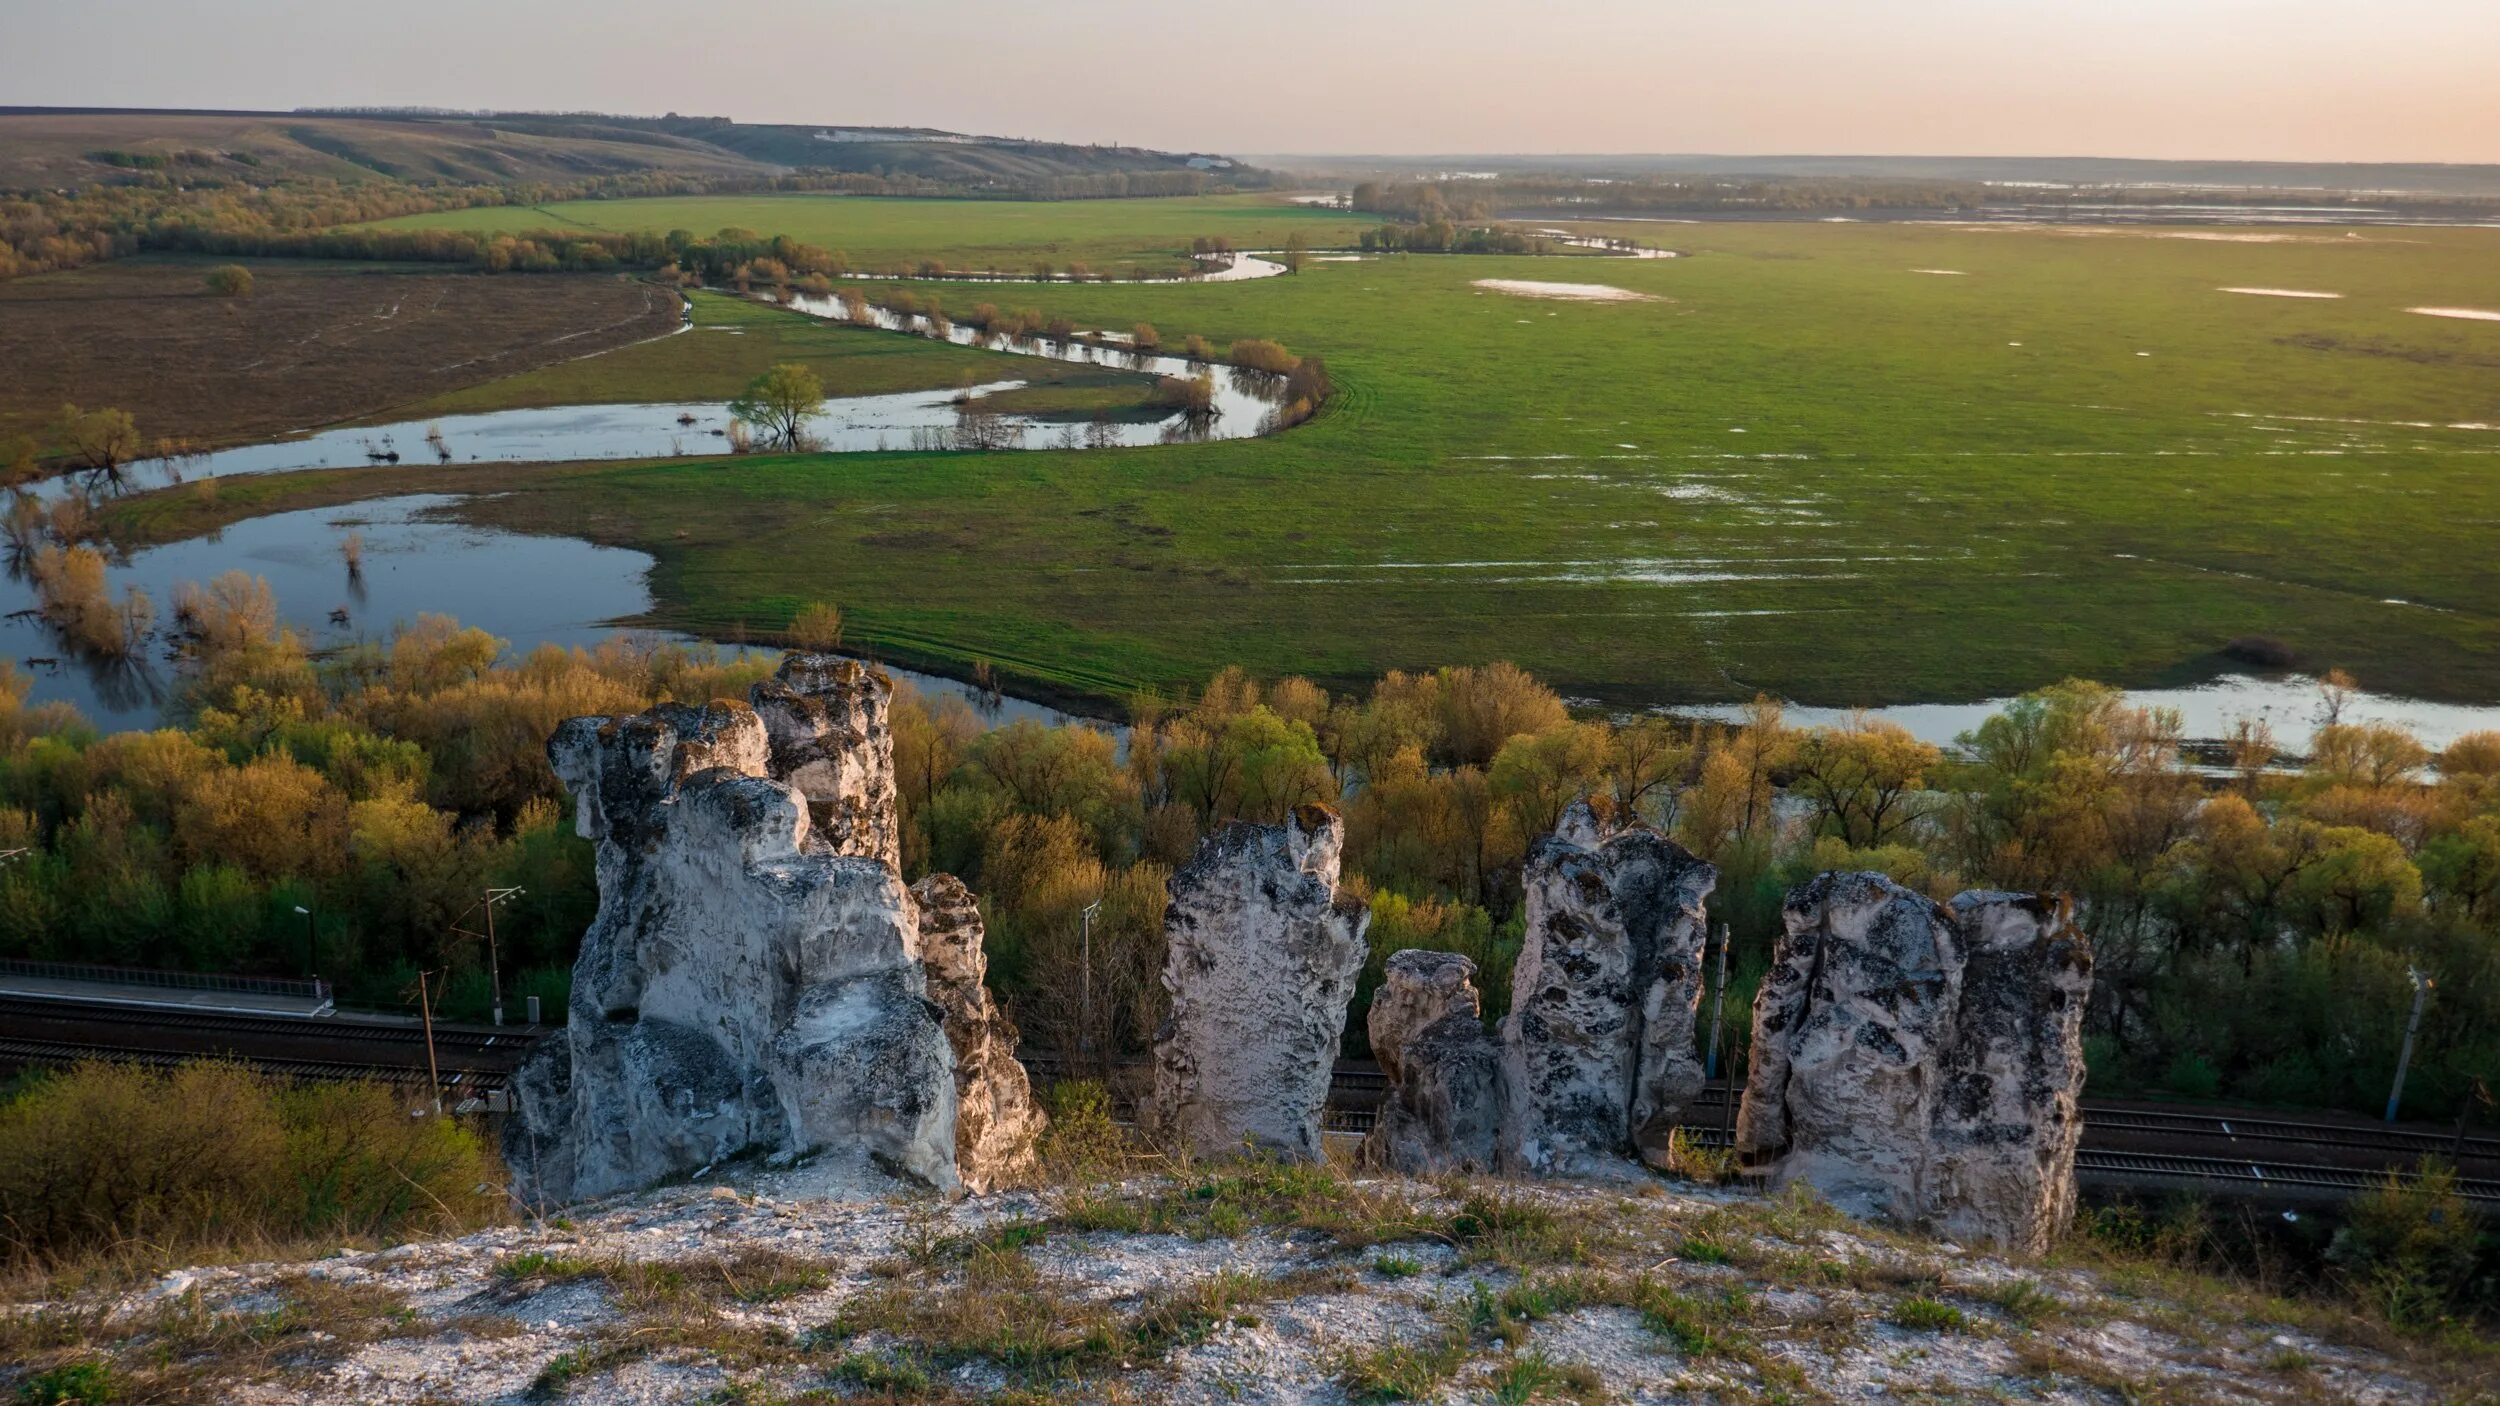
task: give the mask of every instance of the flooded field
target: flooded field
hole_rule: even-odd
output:
[[[647,577],[654,561],[644,553],[557,536],[529,535],[466,525],[442,513],[459,499],[446,495],[412,495],[335,508],[280,513],[237,523],[214,535],[142,550],[108,572],[115,596],[135,587],[146,592],[164,619],[183,584],[206,585],[225,572],[240,571],[268,582],[283,622],[316,650],[334,650],[365,641],[386,643],[392,631],[427,614],[444,615],[507,640],[515,657],[542,645],[591,646],[626,633],[647,642],[691,642],[688,636],[624,625],[652,607]],[[33,701],[69,701],[104,731],[152,728],[164,720],[178,676],[162,638],[126,661],[75,658],[34,611],[35,595],[21,572],[0,581],[0,652],[31,677]],[[1042,705],[980,692],[954,680],[893,669],[925,693],[961,695],[994,724],[1029,718],[1055,724],[1072,718]],[[352,532],[360,539],[361,569],[349,571],[343,547]]]
[[[446,615],[507,640],[516,657],[544,644],[588,647],[627,633],[646,642],[693,642],[690,636],[626,625],[652,609],[648,554],[564,537],[523,534],[463,524],[446,511],[460,500],[450,495],[412,495],[335,508],[287,512],[237,523],[216,535],[139,551],[109,572],[114,593],[140,588],[167,614],[179,587],[238,570],[268,581],[283,620],[318,651],[382,641],[423,614]],[[35,596],[20,573],[0,582],[0,650],[31,676],[34,701],[70,701],[105,731],[152,727],[163,721],[176,679],[175,664],[162,642],[129,661],[81,660],[62,648],[54,631],[34,614]],[[2180,710],[2189,740],[2219,739],[2243,719],[2263,721],[2286,750],[2304,751],[2321,715],[2317,680],[2298,675],[2235,675],[2193,687],[2134,691],[2130,703]],[[2436,749],[2473,730],[2500,729],[2500,705],[2452,705],[2357,691],[2343,708],[2346,720],[2400,723]],[[1946,746],[2011,701],[2001,698],[1962,703],[1927,703],[1863,710],[1863,716],[1897,723],[1924,740]],[[934,675],[891,669],[925,694],[961,696],[994,725],[1027,718],[1051,724],[1077,720],[1072,714]],[[1686,718],[1737,721],[1742,707],[1659,700],[1650,711]],[[1791,725],[1843,724],[1861,711],[1806,703],[1787,709]],[[361,569],[350,573],[342,547],[352,532],[361,540]]]

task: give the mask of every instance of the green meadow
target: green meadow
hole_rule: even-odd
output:
[[[2077,674],[2135,686],[2217,673],[2235,637],[2274,636],[2310,667],[2345,666],[2372,688],[2460,701],[2500,697],[2500,323],[2412,315],[2415,306],[2500,308],[2500,232],[2480,230],[2064,230],[1868,224],[1617,225],[1690,256],[1673,261],[1433,256],[1311,263],[1300,276],[1224,285],[935,288],[950,306],[991,299],[1114,329],[1152,321],[1166,339],[1268,337],[1326,358],[1339,392],[1315,421],[1269,439],[1111,451],[772,457],[533,469],[475,467],[227,482],[214,508],[174,497],[125,509],[135,531],[162,536],[216,517],[426,484],[492,489],[463,509],[478,520],[632,546],[656,557],[654,624],[726,635],[775,631],[809,600],[838,601],[855,640],[900,661],[959,672],[984,659],[1027,687],[1100,698],[1184,686],[1226,663],[1352,682],[1392,669],[1510,658],[1572,694],[1626,704],[1744,698],[1761,689],[1815,703],[1862,704],[1994,696]],[[1357,221],[1246,201],[991,203],[784,198],[612,202],[580,208],[604,228],[744,225],[870,256],[1151,248],[1233,217],[1237,240],[1276,223],[1322,233]],[[874,340],[755,307],[746,338],[700,332],[537,374],[536,395],[598,382],[619,359],[692,356],[683,384],[716,394],[767,321],[791,336]],[[1607,283],[1640,300],[1567,303],[1488,292],[1480,278]],[[2239,295],[2226,286],[2339,292],[2337,300]],[[524,220],[499,209],[430,218],[431,223]],[[473,403],[527,403],[490,386]]]

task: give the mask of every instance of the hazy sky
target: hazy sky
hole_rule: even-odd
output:
[[[751,0],[718,6],[662,0],[0,0],[0,103],[252,107],[370,103],[722,114],[746,120],[928,125],[997,134],[1242,152],[1633,152],[2027,154],[2500,162],[2500,0],[1264,0],[1240,7],[1126,0]]]

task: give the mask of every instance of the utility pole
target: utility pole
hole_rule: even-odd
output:
[[[1091,930],[1102,901],[1098,899],[1083,908],[1081,912],[1081,969],[1080,1055],[1091,1055],[1094,1035],[1092,989]]]
[[[431,1022],[429,982],[431,971],[421,971],[419,975],[419,994],[427,1057],[433,1111],[439,1117],[443,1112],[439,1074]]]
[[[294,906],[294,911],[306,918],[307,946],[307,976],[318,980],[318,956],[316,922],[314,914],[309,907],[300,904]]]
[[[1712,999],[1705,1076],[1706,1080],[1717,1077],[1722,1039],[1722,1012],[1728,973],[1728,952],[1731,934],[1727,924],[1719,925],[1717,935],[1718,943],[1714,990]]]
[[[483,940],[488,947],[492,1001],[493,1025],[500,1026],[505,1023],[503,998],[500,985],[499,956],[494,926],[494,912],[497,905],[526,892],[521,886],[489,887],[483,890],[483,897],[454,921],[451,930],[455,934]],[[481,908],[485,911],[485,931],[481,933],[462,928],[458,923]]]
[[[2391,1091],[2385,1108],[2384,1121],[2391,1124],[2397,1121],[2398,1109],[2427,996],[2434,983],[2422,975],[2418,968],[2408,967],[2408,976],[2414,986],[2414,996]]]

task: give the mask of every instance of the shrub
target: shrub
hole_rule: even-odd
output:
[[[2417,1329],[2433,1326],[2465,1295],[2476,1269],[2482,1226],[2458,1192],[2456,1169],[2426,1159],[2414,1176],[2391,1170],[2383,1181],[2348,1203],[2346,1223],[2338,1230],[2326,1253],[2355,1295],[2400,1328]]]
[[[797,613],[790,628],[790,638],[798,648],[815,653],[832,652],[840,647],[843,635],[843,622],[839,608],[829,603],[815,602],[803,606]]]
[[[9,1207],[0,1252],[19,1265],[55,1265],[109,1253],[165,1262],[211,1250],[318,1238],[325,1243],[455,1231],[491,1220],[500,1208],[501,1169],[474,1129],[447,1118],[410,1118],[403,1091],[371,1083],[291,1085],[228,1062],[195,1062],[163,1070],[98,1062],[37,1081],[0,1107],[0,1204]]]
[[[1266,339],[1244,339],[1234,341],[1229,348],[1227,359],[1236,366],[1281,376],[1290,374],[1299,365],[1298,360],[1281,344]]]
[[[212,294],[222,297],[237,298],[248,296],[253,290],[253,277],[249,270],[239,265],[229,264],[211,269],[204,278],[205,285]]]

